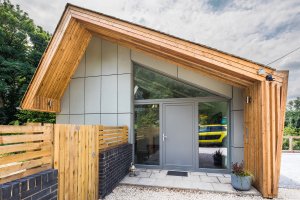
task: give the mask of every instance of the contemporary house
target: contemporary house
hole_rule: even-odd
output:
[[[282,140],[287,90],[288,72],[276,70],[264,65],[235,56],[215,49],[188,41],[99,13],[68,4],[21,103],[22,109],[57,113],[56,123],[75,124],[129,125],[129,143],[134,144],[134,161],[137,166],[152,168],[218,172],[230,172],[230,163],[244,161],[247,169],[253,173],[255,180],[254,184],[265,197],[277,196],[280,165]]]

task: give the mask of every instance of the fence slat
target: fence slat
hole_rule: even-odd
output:
[[[0,134],[4,134],[17,133],[43,133],[45,130],[45,126],[19,126],[5,125],[1,125],[0,128]]]
[[[109,126],[102,126],[99,133],[99,144],[98,144],[100,151],[103,150],[114,147],[121,144],[129,142],[128,141],[128,127],[126,126],[115,126],[117,127]]]
[[[26,161],[24,162],[19,162],[13,163],[10,165],[8,165],[5,167],[0,168],[0,177],[7,176],[15,172],[16,172],[40,166],[47,164],[51,164],[52,157],[50,156],[46,157],[43,157],[39,159]]]
[[[0,154],[10,153],[24,151],[37,150],[42,148],[43,146],[49,149],[52,144],[49,142],[39,142],[37,143],[24,143],[20,144],[8,145],[0,146]]]
[[[0,178],[0,184],[1,184],[11,181],[22,178],[23,177],[38,173],[52,168],[51,164],[47,164],[49,165],[45,165],[37,168],[29,169],[28,169],[25,171],[11,176],[4,178]]]
[[[30,142],[46,140],[50,140],[50,137],[43,134],[36,134],[34,135],[20,135],[0,136],[0,144],[8,144],[24,142]]]
[[[44,151],[36,151],[23,153],[17,154],[12,155],[4,157],[1,157],[0,160],[1,165],[5,165],[9,163],[16,162],[27,161],[25,160],[33,159],[46,156],[51,156],[51,152],[50,150],[46,150]]]

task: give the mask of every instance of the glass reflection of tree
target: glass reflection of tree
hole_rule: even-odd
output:
[[[135,122],[136,128],[155,127],[158,127],[159,125],[159,110],[158,105],[143,105],[143,107],[137,107],[136,110],[136,120]]]
[[[174,79],[148,69],[135,64],[134,77],[135,92],[134,95],[135,99],[154,99],[177,98],[201,97],[207,96],[214,96],[206,91],[193,86]]]

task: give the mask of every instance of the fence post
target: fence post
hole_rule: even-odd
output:
[[[125,139],[127,134],[127,137],[127,141],[125,142],[128,142],[128,137],[127,133],[128,135],[128,126],[124,126],[123,129],[123,135]]]
[[[290,135],[289,137],[289,151],[292,151],[293,150],[293,146],[292,143],[293,139]]]
[[[48,123],[43,124],[44,128],[45,126],[45,131],[47,131],[47,133],[50,137],[51,153],[52,151],[51,156],[51,167],[54,168],[54,124]]]

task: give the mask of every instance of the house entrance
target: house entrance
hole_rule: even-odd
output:
[[[149,69],[134,63],[134,145],[135,164],[150,168],[173,169],[198,171],[205,169],[226,169],[228,160],[227,158],[228,140],[227,128],[228,100],[198,87],[189,84],[176,78],[172,78]],[[213,155],[217,152],[221,152],[220,158],[221,164],[214,164]]]

